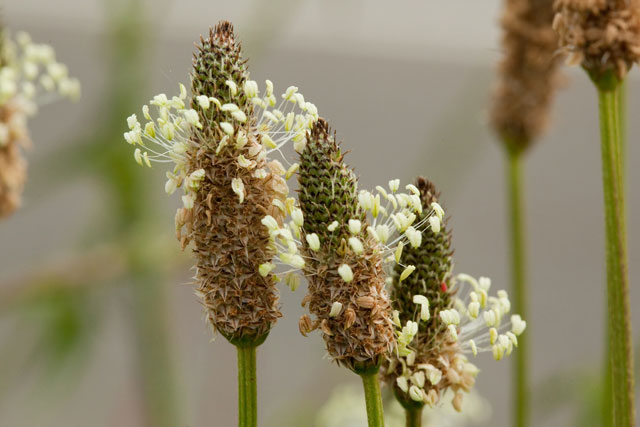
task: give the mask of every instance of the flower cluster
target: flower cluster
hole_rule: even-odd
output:
[[[431,227],[437,229],[440,225],[439,206],[422,220],[417,219],[423,212],[416,187],[408,185],[409,193],[400,192],[400,180],[390,180],[389,189],[377,187],[376,192],[358,191],[356,177],[343,160],[343,155],[326,121],[319,119],[309,134],[305,148],[300,153],[301,160],[298,175],[300,187],[299,197],[300,209],[293,218],[296,226],[293,230],[294,241],[300,246],[303,257],[297,259],[309,282],[309,291],[302,302],[316,319],[304,314],[298,325],[304,335],[318,328],[322,331],[329,355],[334,360],[358,373],[371,369],[377,369],[383,358],[395,345],[389,298],[385,286],[386,281],[385,264],[395,264],[399,262],[404,247],[420,245],[422,230]],[[402,280],[406,279],[415,269],[415,265],[403,265]],[[282,256],[289,256],[286,250],[279,249]]]
[[[184,86],[180,84],[180,94],[170,98],[164,94],[157,95],[142,110],[144,125],[133,115],[128,118],[129,131],[124,134],[125,140],[135,147],[134,156],[137,163],[151,167],[153,162],[174,164],[167,173],[166,192],[170,194],[180,187],[183,191],[182,204],[176,214],[176,234],[183,248],[192,242],[196,263],[197,295],[201,298],[213,327],[233,343],[257,345],[263,341],[280,314],[278,307],[277,277],[271,267],[279,242],[296,249],[286,233],[269,231],[283,226],[286,215],[295,215],[286,180],[295,172],[297,165],[286,167],[268,156],[278,151],[290,140],[298,150],[303,149],[306,132],[317,118],[316,107],[305,100],[295,87],[289,87],[278,104],[272,83],[268,79],[261,95],[257,83],[251,79],[230,22],[220,22],[207,38],[201,38],[199,48],[194,57],[190,98]],[[282,259],[296,265],[297,249]]]
[[[139,165],[151,167],[152,162],[175,164],[173,170],[167,173],[165,190],[170,196],[180,187],[185,191],[182,200],[185,208],[192,209],[200,183],[204,177],[204,170],[200,169],[189,173],[188,162],[188,151],[194,148],[198,141],[209,137],[212,127],[219,127],[222,132],[219,139],[208,146],[219,156],[223,150],[235,153],[238,167],[251,171],[253,177],[265,179],[268,171],[263,167],[257,167],[260,162],[268,160],[267,167],[271,172],[289,179],[299,166],[293,163],[286,170],[278,160],[269,160],[272,152],[279,152],[286,143],[292,140],[295,150],[300,151],[305,145],[305,133],[318,117],[315,105],[306,101],[295,85],[288,87],[277,107],[273,83],[266,79],[264,92],[260,96],[257,81],[246,80],[240,90],[232,79],[224,82],[231,98],[227,104],[214,96],[198,95],[188,100],[185,85],[179,84],[179,94],[170,98],[163,93],[157,95],[141,108],[145,122],[144,126],[139,122],[136,113],[127,118],[129,131],[124,133],[125,140],[135,147],[134,158]],[[242,204],[244,198],[244,182],[237,176],[232,182],[232,188]],[[252,116],[248,117],[239,104],[248,102]],[[220,121],[213,122],[212,114]],[[252,137],[260,144],[252,144]]]
[[[60,96],[76,100],[80,94],[80,84],[76,78],[69,77],[67,66],[56,61],[55,53],[52,47],[46,44],[39,44],[33,43],[29,35],[23,31],[16,34],[15,42],[8,36],[3,37],[2,57],[0,72],[0,105],[17,96],[21,97],[27,100],[35,100],[39,104],[48,103]]]
[[[526,324],[518,315],[512,315],[509,321],[505,321],[511,306],[507,293],[502,290],[498,291],[497,297],[488,295],[491,283],[488,278],[475,279],[465,274],[452,276],[453,265],[450,233],[444,220],[439,229],[424,230],[422,243],[407,249],[401,256],[401,261],[411,262],[419,266],[417,270],[410,278],[403,278],[403,270],[396,268],[392,280],[393,317],[397,336],[397,348],[387,361],[383,377],[391,384],[399,401],[406,407],[436,404],[447,390],[452,391],[454,396],[452,402],[455,409],[460,410],[464,392],[469,392],[474,384],[478,369],[465,357],[468,353],[475,355],[482,351],[492,351],[495,359],[499,360],[510,354],[517,343],[517,336],[524,331]],[[433,184],[420,177],[416,183],[423,206],[438,206],[438,194]]]
[[[43,105],[62,97],[77,99],[80,93],[80,86],[77,79],[69,77],[67,66],[56,61],[53,48],[45,44],[34,44],[27,33],[21,32],[16,35],[15,42],[3,31],[0,35],[0,218],[7,216],[17,209],[26,177],[26,163],[20,150],[29,146],[29,138],[26,124],[28,117],[35,114],[39,105]]]
[[[600,75],[608,70],[614,70],[619,78],[624,78],[631,66],[640,59],[640,2],[636,0],[621,1],[617,0],[556,0],[554,5],[557,12],[553,22],[553,27],[558,34],[561,48],[570,53],[569,62],[573,64],[580,64],[590,72]]]

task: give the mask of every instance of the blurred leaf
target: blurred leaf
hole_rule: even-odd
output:
[[[13,315],[16,333],[11,335],[11,346],[3,346],[3,360],[14,362],[0,373],[4,378],[2,391],[7,391],[12,383],[24,383],[23,378],[30,373],[44,386],[63,380],[68,386],[80,378],[83,371],[82,367],[89,360],[92,338],[96,332],[102,312],[101,307],[90,293],[91,287],[75,284],[71,284],[51,279],[40,287],[41,291],[21,300],[17,306],[13,306],[7,314]]]

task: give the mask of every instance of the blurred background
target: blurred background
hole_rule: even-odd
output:
[[[60,426],[233,426],[236,421],[235,349],[221,338],[215,340],[189,284],[192,273],[189,252],[181,253],[173,236],[173,215],[180,199],[166,197],[161,167],[150,173],[137,167],[123,138],[127,117],[158,92],[176,93],[179,81],[187,83],[194,42],[221,18],[233,21],[249,58],[252,78],[260,82],[270,78],[280,92],[293,83],[336,128],[365,189],[397,177],[406,183],[421,173],[439,184],[445,209],[452,217],[457,272],[490,276],[496,288],[508,287],[504,154],[485,122],[500,51],[498,22],[500,0],[429,2],[274,0],[270,1],[68,0],[4,0],[2,16],[10,31],[27,30],[37,42],[53,44],[58,56],[82,82],[83,94],[78,104],[59,103],[44,109],[29,123],[35,147],[28,154],[30,172],[22,210],[0,224],[0,426]],[[531,296],[528,321],[531,344],[534,426],[597,425],[604,351],[604,231],[595,91],[582,71],[572,68],[555,102],[552,127],[526,161]],[[359,390],[357,376],[328,363],[320,336],[301,337],[297,325],[304,288],[294,293],[282,286],[282,318],[257,353],[261,426],[338,426],[339,413]],[[640,81],[634,69],[629,82],[628,206],[629,250],[634,333],[640,335],[640,289],[635,285],[640,248],[640,171],[632,166],[640,159],[640,145],[633,142],[640,133]],[[479,415],[455,421],[462,425],[509,426],[511,361],[494,362],[489,354],[475,360],[482,371],[477,383]],[[341,426],[358,426],[354,419]]]

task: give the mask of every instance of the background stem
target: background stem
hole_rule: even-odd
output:
[[[369,373],[361,374],[365,395],[368,424],[369,427],[384,427],[383,406],[377,372]]]
[[[630,316],[626,244],[626,228],[622,146],[620,124],[620,83],[615,77],[606,76],[596,81],[598,87],[601,136],[602,166],[606,236],[607,286],[609,357],[611,383],[611,396],[613,407],[613,426],[631,427],[635,424],[633,363]]]
[[[237,350],[238,386],[238,412],[239,416],[238,427],[257,427],[257,387],[256,364],[256,347],[252,346],[247,347],[243,346],[236,346]]]
[[[166,302],[165,289],[157,282],[150,281],[150,277],[144,277],[132,285],[133,326],[136,334],[136,339],[135,343],[138,354],[138,363],[143,391],[146,421],[146,425],[150,427],[173,427],[180,424],[181,416],[178,403],[174,380],[173,364],[171,359],[170,342],[166,332],[168,328],[166,316]]]
[[[409,409],[405,409],[406,421],[406,427],[422,427],[422,420],[423,406],[419,406],[421,407],[417,407]]]
[[[526,273],[524,207],[524,196],[522,162],[523,151],[514,149],[508,151],[508,187],[511,249],[511,270],[514,308],[514,312],[520,314],[523,318],[527,319],[526,297],[527,299]],[[518,337],[518,349],[515,353],[514,373],[513,378],[514,399],[513,403],[514,417],[514,427],[526,427],[528,423],[528,336],[531,332],[527,332]]]

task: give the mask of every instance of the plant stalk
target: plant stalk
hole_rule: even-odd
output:
[[[620,130],[619,156],[618,157],[620,171],[622,176],[621,181],[623,196],[626,196],[624,188],[626,179],[625,157],[627,137],[627,117],[626,113],[627,97],[627,83],[625,79],[621,84],[617,96],[617,107],[619,112]],[[602,427],[609,427],[613,426],[613,409],[611,393],[603,393],[602,402],[602,417]],[[608,329],[605,328],[606,333],[605,368],[605,390],[612,390],[612,385],[611,372],[610,368],[609,357],[610,352],[609,347],[609,342]]]
[[[238,414],[239,416],[238,427],[257,427],[257,387],[256,364],[256,346],[236,346],[237,350],[238,386]]]
[[[166,300],[165,289],[156,282],[145,276],[139,276],[139,280],[132,285],[134,328],[136,332],[136,342],[139,370],[141,374],[141,383],[143,394],[145,411],[145,426],[162,427],[171,427],[179,423],[181,415],[176,392],[173,365],[171,355],[166,314]]]
[[[607,288],[609,356],[609,369],[611,381],[611,396],[613,408],[613,425],[617,427],[630,427],[635,425],[633,358],[630,312],[626,238],[626,219],[624,189],[624,169],[620,103],[621,81],[612,73],[607,73],[594,80],[598,88],[601,137],[601,147],[606,239]]]
[[[405,409],[406,423],[406,427],[422,427],[422,421],[423,405],[418,407],[414,407],[410,409]]]
[[[379,382],[378,379],[377,371],[372,373],[366,373],[360,374],[363,384],[365,396],[368,424],[369,427],[384,427],[383,407]]]
[[[524,210],[523,164],[523,151],[513,149],[508,151],[508,190],[509,206],[511,250],[511,271],[514,307],[514,311],[526,319],[527,313],[526,301],[527,297]],[[517,427],[528,427],[528,381],[528,331],[522,335],[518,337],[518,349],[515,353],[515,358],[513,380],[513,386],[514,392],[513,396],[514,420],[513,425]]]

